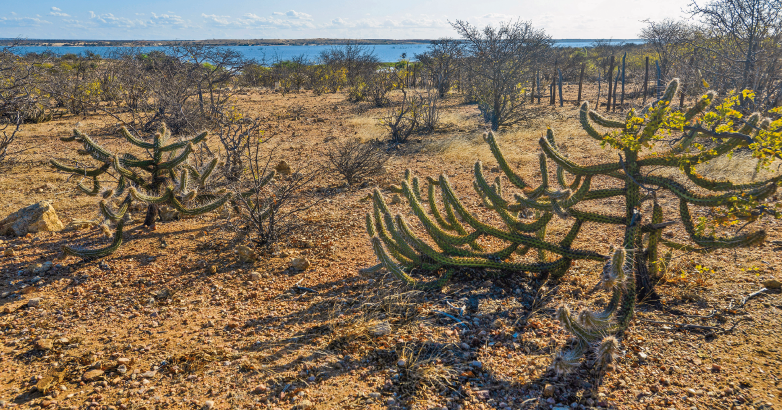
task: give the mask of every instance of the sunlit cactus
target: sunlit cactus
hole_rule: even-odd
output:
[[[74,167],[54,160],[49,161],[54,168],[89,180],[89,186],[79,182],[78,186],[85,194],[103,197],[99,204],[102,221],[99,225],[105,233],[110,234],[110,226],[115,226],[114,238],[110,246],[94,250],[62,246],[65,253],[85,258],[99,258],[116,251],[122,243],[122,230],[129,216],[132,203],[138,201],[144,203],[147,209],[144,226],[154,229],[158,218],[158,207],[165,204],[177,210],[181,215],[197,215],[216,210],[231,198],[231,193],[210,191],[208,181],[217,163],[216,157],[199,169],[189,164],[188,159],[195,146],[207,137],[206,131],[190,139],[172,142],[168,130],[163,126],[150,143],[136,137],[123,127],[121,133],[127,142],[149,153],[149,159],[140,159],[129,153],[118,155],[101,146],[87,135],[75,129],[73,136],[61,139],[66,142],[76,141],[84,145],[79,154],[87,155],[99,163],[93,168],[88,168],[76,160]],[[112,179],[114,187],[103,189],[102,184]],[[111,203],[119,201],[115,208]]]
[[[368,273],[385,269],[415,288],[441,288],[455,273],[468,268],[488,269],[500,275],[546,274],[555,279],[565,274],[574,260],[606,261],[600,283],[613,294],[610,304],[601,312],[583,311],[575,318],[565,306],[557,313],[561,322],[579,340],[577,347],[556,355],[553,366],[559,373],[575,367],[588,350],[597,366],[604,366],[619,354],[618,338],[632,319],[636,300],[655,300],[654,283],[662,276],[666,258],[659,255],[660,244],[671,251],[706,252],[720,248],[748,247],[762,242],[766,236],[763,230],[738,229],[734,235],[716,233],[756,221],[765,216],[781,217],[775,193],[782,180],[782,174],[761,181],[741,184],[708,178],[697,173],[695,166],[732,153],[736,148],[749,148],[762,168],[782,156],[782,108],[771,111],[775,121],[757,113],[744,117],[732,107],[738,104],[738,95],[732,94],[717,104],[715,92],[705,93],[693,107],[673,109],[670,103],[677,91],[679,80],[672,80],[661,99],[638,111],[630,110],[623,121],[610,119],[590,110],[587,102],[580,107],[580,123],[588,135],[616,153],[617,161],[593,165],[579,165],[560,151],[551,128],[540,141],[540,185],[532,186],[512,170],[505,159],[496,136],[490,133],[484,137],[504,176],[489,182],[483,173],[484,166],[478,161],[474,168],[474,187],[485,207],[495,212],[500,223],[484,221],[468,210],[445,175],[426,179],[426,186],[409,171],[392,191],[403,195],[423,230],[415,230],[402,214],[394,214],[378,189],[373,194],[374,211],[367,215],[367,229],[380,264],[364,270]],[[597,249],[578,249],[589,241],[578,242],[579,233],[592,231],[594,224],[619,225],[625,230],[618,249],[606,257]],[[604,204],[614,213],[587,212],[581,205],[611,198],[622,199],[622,205]],[[710,212],[710,234],[692,219],[690,207],[706,207]],[[691,244],[664,239],[662,231],[680,223]],[[660,190],[673,195],[679,205],[666,208],[658,199]],[[547,227],[555,218],[570,227],[556,237]],[[516,189],[514,193],[502,185],[507,181]],[[555,166],[554,178],[549,174],[550,162]]]

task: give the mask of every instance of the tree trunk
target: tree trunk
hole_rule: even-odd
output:
[[[650,276],[646,252],[640,252],[636,254],[635,261],[635,268],[634,270],[636,282],[636,300],[639,302],[659,302],[660,298],[654,289],[654,284]]]
[[[158,216],[159,212],[158,204],[149,204],[147,210],[143,226],[147,227],[151,229],[155,229]]]
[[[644,105],[647,97],[648,89],[649,67],[649,59],[648,55],[645,59],[645,72],[643,88],[643,103]]]
[[[608,89],[608,97],[607,101],[606,112],[609,112],[611,108],[612,88],[613,69],[614,65],[614,56],[612,55],[610,59],[610,63],[609,70],[607,77]]]
[[[585,67],[585,63],[582,63],[580,72],[579,81],[578,95],[577,100],[577,104],[580,104],[582,97],[582,89],[583,79]]]

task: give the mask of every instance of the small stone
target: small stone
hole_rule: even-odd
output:
[[[687,389],[686,390],[687,394],[689,397],[693,397],[697,395],[696,391],[694,389],[690,388],[689,388]]]
[[[553,397],[555,390],[554,386],[550,384],[546,384],[543,391],[543,396],[546,397]]]
[[[275,171],[280,174],[283,175],[290,175],[292,172],[290,165],[284,160],[281,160],[275,167]]]
[[[646,353],[642,352],[638,352],[638,357],[640,361],[643,361],[647,360],[648,356]]]
[[[769,289],[778,289],[782,288],[782,282],[779,281],[774,279],[773,279],[762,282],[763,286]]]
[[[213,408],[215,404],[214,401],[208,400],[206,401],[205,401],[202,407],[203,410],[209,410]]]
[[[217,266],[213,265],[210,265],[208,269],[208,272],[211,274],[216,274],[218,271]]]
[[[117,366],[116,371],[120,374],[125,374],[127,371],[128,370],[126,365],[122,364],[121,364]]]
[[[4,250],[4,256],[8,257],[12,257],[16,256],[16,253],[14,249],[9,247]]]
[[[311,266],[311,265],[310,261],[306,258],[295,258],[290,261],[290,266],[295,269],[301,271],[308,270]]]
[[[299,410],[309,410],[314,409],[314,406],[311,401],[307,400],[308,399],[304,399],[299,402],[299,403],[295,408]]]
[[[250,280],[254,282],[256,282],[260,280],[261,279],[261,275],[257,272],[251,272],[250,275]]]
[[[713,364],[711,367],[711,370],[714,372],[718,372],[722,370],[722,368],[721,366],[717,364]]]
[[[254,390],[253,388],[253,393],[256,394],[260,394],[264,393],[268,390],[266,386],[263,384],[256,386]]]
[[[140,373],[140,377],[146,379],[153,378],[156,374],[156,372],[154,371],[148,371],[141,374]]]
[[[470,364],[471,367],[478,369],[482,368],[482,362],[475,360],[477,361],[472,361]]]
[[[126,365],[130,364],[131,360],[128,358],[120,358],[116,359],[117,363],[122,365]]]
[[[244,245],[240,245],[235,248],[235,250],[239,258],[243,262],[254,262],[257,258],[253,249]]]
[[[401,359],[397,362],[397,366],[401,367],[405,367],[407,363],[405,359]]]
[[[98,369],[94,369],[96,370],[90,370],[83,374],[82,379],[83,381],[87,382],[95,380],[103,376],[104,372],[105,371]]]
[[[29,307],[37,307],[39,306],[41,302],[41,298],[32,298],[28,300],[27,305]]]
[[[465,350],[469,350],[470,348],[469,344],[468,344],[464,342],[463,341],[460,345],[461,348]]]
[[[402,203],[402,201],[399,195],[398,194],[394,194],[392,197],[391,202],[392,205],[394,205]]]
[[[476,397],[477,398],[483,400],[487,400],[491,398],[490,393],[490,391],[486,390],[478,390],[480,391],[475,391],[474,394]]]
[[[654,393],[658,393],[660,390],[660,386],[656,384],[650,386],[650,391]]]
[[[380,398],[381,396],[381,394],[377,392],[370,392],[369,395],[369,397],[376,400]]]
[[[53,347],[53,341],[50,339],[41,339],[37,341],[36,340],[35,347],[38,351],[39,350],[47,351],[52,349]]]
[[[370,328],[370,333],[375,337],[384,336],[389,334],[393,331],[389,322],[384,320],[377,323]]]

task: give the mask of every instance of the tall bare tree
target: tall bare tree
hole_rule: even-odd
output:
[[[708,63],[713,68],[708,74],[719,79],[721,84],[713,84],[723,89],[732,88],[755,90],[760,100],[768,102],[773,95],[780,93],[782,45],[782,0],[715,0],[705,4],[693,0],[688,11],[692,16],[700,18],[702,23],[703,37],[696,50],[721,61],[719,65]],[[695,62],[713,59],[696,58]]]
[[[523,86],[531,77],[531,69],[534,65],[535,60],[543,57],[553,44],[551,38],[541,29],[536,29],[528,22],[519,21],[500,24],[498,28],[490,25],[481,30],[464,21],[457,20],[452,26],[466,42],[469,59],[468,69],[475,85],[478,102],[485,119],[491,124],[491,128],[495,130],[500,126],[511,125],[524,119],[521,109],[525,102],[523,95]]]

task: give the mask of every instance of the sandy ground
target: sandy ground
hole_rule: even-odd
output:
[[[552,356],[569,338],[553,318],[557,305],[600,306],[606,303],[605,293],[591,294],[601,266],[579,261],[559,283],[518,274],[503,276],[478,271],[461,273],[439,292],[412,292],[386,275],[360,275],[359,269],[377,264],[364,227],[364,216],[373,206],[366,198],[376,186],[390,199],[389,185],[398,182],[407,167],[420,177],[446,173],[467,205],[488,221],[492,218],[472,189],[472,166],[482,159],[490,177],[500,174],[481,136],[484,130],[476,105],[463,105],[455,94],[448,99],[442,115],[443,130],[414,138],[394,151],[385,173],[348,188],[336,174],[324,173],[309,189],[322,203],[300,215],[301,227],[254,263],[239,262],[226,219],[217,213],[159,224],[156,232],[131,228],[120,251],[99,261],[80,263],[75,257],[59,258],[61,244],[102,245],[108,240],[96,229],[1,238],[0,249],[13,248],[16,256],[0,256],[0,407],[123,409],[205,408],[427,409],[620,408],[765,409],[782,408],[780,324],[782,299],[776,289],[743,302],[746,296],[762,288],[761,281],[780,278],[782,227],[777,220],[760,223],[770,234],[766,244],[750,249],[717,251],[707,255],[675,253],[667,281],[658,285],[662,306],[641,304],[631,327],[622,338],[623,355],[603,376],[590,373],[586,367],[564,379],[547,370]],[[386,138],[377,120],[385,110],[346,102],[344,95],[281,94],[252,90],[240,95],[239,105],[265,117],[264,129],[280,145],[274,155],[294,166],[321,159],[331,140],[357,136],[365,140]],[[122,144],[110,131],[112,122],[98,115],[63,118],[24,127],[18,145],[29,149],[0,174],[0,217],[40,200],[52,201],[63,223],[97,216],[97,199],[80,194],[75,181],[45,165],[49,158],[70,158],[75,147],[57,140],[76,126],[114,148]],[[579,128],[574,104],[561,108],[535,105],[534,119],[498,134],[507,158],[523,177],[539,182],[537,140],[551,125],[562,148],[573,160],[590,165],[613,158]],[[622,238],[619,231],[594,225],[574,246],[604,251]],[[740,157],[704,167],[709,174],[752,179],[752,166]],[[291,258],[305,257],[313,263],[305,272],[289,268]],[[54,269],[36,276],[29,268],[52,260]],[[624,205],[607,201],[595,209],[608,211]],[[557,222],[550,228],[551,235],[562,234],[566,224]],[[670,194],[661,203],[675,209],[677,202]],[[393,210],[410,216],[409,206],[398,204]],[[684,231],[676,227],[673,236],[683,240]],[[38,307],[27,306],[30,299],[40,299]]]

